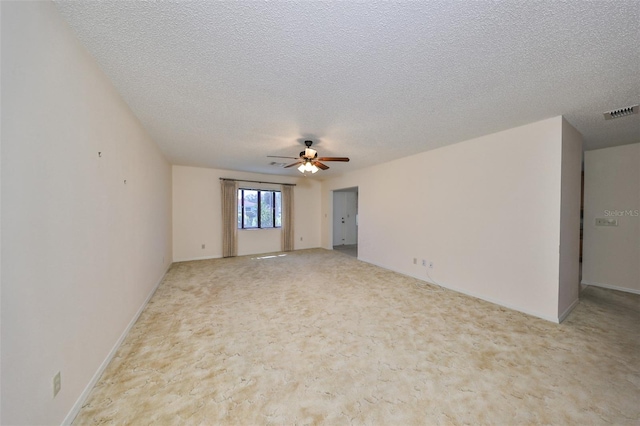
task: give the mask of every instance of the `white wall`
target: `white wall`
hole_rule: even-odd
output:
[[[434,268],[429,271],[433,280],[444,286],[553,321],[558,321],[559,265],[562,145],[562,117],[550,119],[471,140],[354,172],[322,182],[322,246],[330,249],[332,233],[332,190],[357,186],[359,190],[359,259],[429,281],[426,268],[421,266],[421,259],[434,262]],[[418,258],[417,266],[413,264],[413,258]]]
[[[109,81],[76,39],[50,2],[2,2],[2,95],[2,216],[1,326],[2,340],[2,424],[59,424],[76,408],[76,404],[171,263],[171,168]],[[59,370],[62,377],[62,388],[55,400],[52,395],[52,378]]]
[[[583,260],[583,283],[618,289],[640,294],[640,218],[638,214],[640,210],[640,143],[585,152],[585,180]],[[616,218],[620,224],[616,227],[595,227],[595,218]]]
[[[579,273],[580,243],[581,176],[582,172],[582,135],[563,118],[562,123],[562,160],[561,183],[561,211],[560,234],[560,260],[558,306],[558,315],[560,320],[564,319],[577,304],[579,299],[580,277]]]
[[[180,261],[222,257],[222,238],[220,178],[245,179],[257,181],[292,183],[297,184],[294,188],[294,227],[295,249],[320,247],[320,182],[307,178],[269,175],[183,166],[173,166],[173,252],[175,261]],[[261,230],[238,230],[238,255],[246,255],[281,251],[281,229]],[[240,186],[265,189],[280,189],[279,185],[247,183]]]

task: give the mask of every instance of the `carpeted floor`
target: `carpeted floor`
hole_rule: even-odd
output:
[[[351,245],[347,245],[333,246],[333,250],[340,251],[340,252],[357,258],[357,244],[353,244]]]
[[[381,269],[338,252],[316,249],[283,254],[177,263],[172,268],[89,397],[73,424],[183,424],[187,425],[232,424],[404,424],[638,424],[640,420],[640,296],[589,287],[581,294],[581,303],[561,326]]]

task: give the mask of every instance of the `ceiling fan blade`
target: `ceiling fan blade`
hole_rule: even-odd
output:
[[[322,158],[317,158],[318,161],[335,161],[348,162],[351,160],[347,157],[320,157]]]
[[[297,162],[290,164],[284,167],[284,168],[288,168],[292,167],[301,163],[301,161],[297,161]]]
[[[319,168],[323,170],[327,170],[330,167],[316,160],[312,163],[314,164]]]
[[[298,159],[297,157],[281,156],[271,156],[269,155],[266,157],[271,158],[279,158],[294,159]]]

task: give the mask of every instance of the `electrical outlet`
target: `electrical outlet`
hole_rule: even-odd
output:
[[[433,262],[429,262],[429,269],[433,269],[434,265]]]
[[[426,266],[427,263],[425,259],[422,259],[422,266]]]
[[[59,371],[53,378],[53,397],[55,398],[61,389],[61,374]]]
[[[203,249],[205,249],[205,244],[202,244],[201,247]]]
[[[417,263],[417,258],[413,258],[413,264],[416,265]]]

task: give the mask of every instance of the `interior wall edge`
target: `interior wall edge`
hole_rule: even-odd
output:
[[[578,305],[580,301],[578,297],[559,315],[557,323],[562,323],[566,318]]]
[[[576,129],[563,117],[562,122],[561,164],[560,219],[559,228],[560,237],[559,276],[558,301],[557,299],[558,313],[561,319],[567,315],[577,303],[579,296],[580,270],[580,244],[581,184],[583,149],[583,138],[580,132]]]

